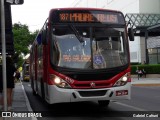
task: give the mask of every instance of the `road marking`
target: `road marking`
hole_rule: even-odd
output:
[[[119,105],[120,105],[134,109],[138,111],[148,111],[148,110],[140,108],[126,104],[118,102],[113,102],[115,103]]]

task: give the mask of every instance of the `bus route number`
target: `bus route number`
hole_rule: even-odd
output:
[[[106,23],[104,22],[109,23],[118,23],[118,19],[117,15],[109,14],[98,14],[82,13],[61,13],[59,17],[60,17],[60,21],[63,22],[102,22]]]

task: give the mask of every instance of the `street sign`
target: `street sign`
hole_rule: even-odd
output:
[[[6,2],[11,4],[12,5],[19,5],[24,3],[24,0],[6,0]]]

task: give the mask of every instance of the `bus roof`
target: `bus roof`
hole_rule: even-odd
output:
[[[56,9],[51,9],[49,14],[49,18],[47,18],[55,23],[87,23],[96,23],[100,22],[106,24],[119,24],[124,25],[125,23],[125,19],[123,13],[119,11],[105,9],[95,8],[54,8]]]
[[[51,12],[57,10],[91,10],[104,11],[114,12],[118,12],[123,13],[120,11],[108,9],[98,8],[86,8],[80,7],[78,8],[54,8],[49,11]]]

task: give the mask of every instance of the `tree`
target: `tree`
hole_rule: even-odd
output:
[[[24,25],[20,23],[15,23],[14,25],[13,23],[13,27],[14,43],[15,53],[14,58],[17,62],[17,65],[20,66],[22,65],[23,61],[23,56],[27,55],[28,53],[29,55],[29,46],[31,45],[35,38],[38,32],[38,30],[32,33],[31,31],[30,33],[28,26],[24,24]]]

